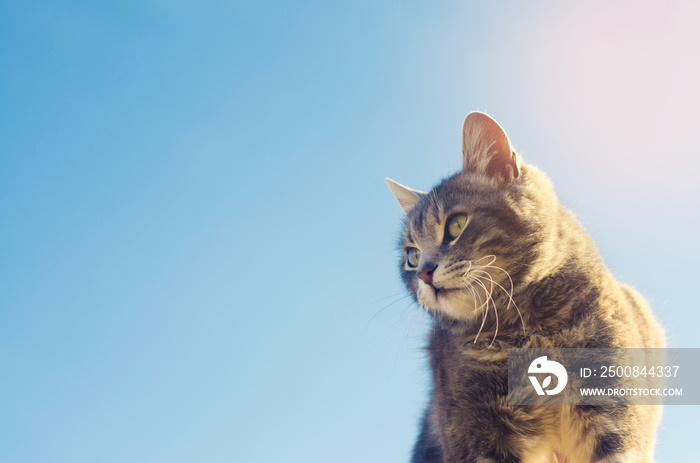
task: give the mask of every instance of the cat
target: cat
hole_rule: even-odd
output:
[[[433,317],[428,349],[433,387],[411,460],[415,463],[498,462],[542,463],[617,462],[652,462],[656,428],[660,419],[660,407],[647,405],[607,406],[513,406],[508,404],[507,349],[512,348],[564,348],[665,347],[664,334],[643,298],[633,289],[616,281],[601,259],[593,243],[573,215],[560,204],[547,177],[535,167],[521,162],[502,127],[486,113],[472,112],[465,119],[462,132],[462,170],[439,183],[427,194],[386,179],[388,186],[406,215],[400,242],[400,274],[414,300]]]

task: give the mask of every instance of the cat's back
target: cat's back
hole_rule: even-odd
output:
[[[643,348],[664,348],[666,344],[664,331],[653,315],[649,305],[636,289],[625,284],[616,283],[619,291],[619,306],[613,308],[610,322],[617,328],[618,339],[616,343],[618,347]]]

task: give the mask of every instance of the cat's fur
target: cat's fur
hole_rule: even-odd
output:
[[[527,347],[664,347],[664,335],[645,302],[633,288],[620,284],[605,266],[594,245],[575,218],[559,202],[547,177],[533,166],[521,163],[502,128],[484,113],[470,113],[463,125],[463,170],[444,180],[429,193],[418,192],[387,179],[387,183],[407,215],[401,241],[401,277],[414,299],[433,316],[434,324],[428,348],[434,386],[411,462],[549,462],[651,462],[660,409],[656,406],[512,406],[507,403],[507,349]],[[460,236],[452,241],[446,233],[447,220],[456,213],[467,215],[467,223]],[[421,250],[417,268],[410,268],[405,250],[412,247]]]

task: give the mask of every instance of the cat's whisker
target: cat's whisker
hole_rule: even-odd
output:
[[[478,288],[474,287],[472,288],[471,289],[472,293],[472,297],[474,300],[474,308],[473,313],[476,314],[480,312],[483,313],[483,304],[481,296],[479,293]]]
[[[495,327],[494,336],[489,346],[490,348],[495,341],[499,330],[499,322],[498,309],[494,300],[493,299],[493,293],[495,281],[494,281],[492,276],[486,272],[481,271],[488,279],[491,285],[489,293],[489,297],[491,301],[494,308],[495,322],[496,323]]]
[[[513,283],[512,279],[510,275],[506,270],[501,267],[492,264],[495,262],[495,258],[491,263],[483,267],[486,268],[493,268],[501,271],[507,276],[510,281],[511,285],[511,287],[513,287]]]
[[[407,338],[414,323],[417,317],[418,313],[420,313],[422,308],[419,306],[417,310],[414,312],[407,329],[404,334],[404,341],[406,337]]]
[[[474,313],[478,311],[477,306],[476,293],[475,288],[473,288],[471,283],[468,280],[467,274],[465,271],[465,273],[461,278],[463,287],[468,291],[471,296],[473,300]]]
[[[393,293],[375,300],[370,303],[375,304],[383,301],[387,299],[401,295],[405,293],[404,291],[400,291]]]
[[[507,290],[506,291],[504,287],[494,280],[493,276],[485,270],[481,269],[475,269],[474,271],[478,273],[481,273],[487,276],[490,280],[492,284],[494,284],[504,291],[504,292],[509,299],[506,309],[507,310],[510,308],[511,302],[514,302],[512,298],[512,288],[510,294]]]
[[[479,297],[480,306],[476,307],[475,308],[475,312],[481,310],[482,310],[483,313],[483,307],[488,305],[488,298],[486,298],[485,302],[481,303],[481,297]],[[482,283],[481,285],[484,290],[486,296],[488,294],[488,290],[486,288]],[[477,276],[477,280],[472,283],[477,284],[481,284],[480,283]],[[472,285],[473,284],[470,282],[466,282],[470,285]],[[478,296],[478,291],[477,294]],[[488,311],[488,306],[487,309]]]
[[[491,264],[487,266],[477,270],[485,271],[484,268],[491,268],[499,270],[505,274],[509,281],[511,289],[509,293],[506,289],[499,285],[501,288],[509,297],[509,302],[508,306],[506,310],[509,308],[511,301],[516,310],[518,313],[522,325],[523,333],[527,332],[526,331],[524,320],[521,312],[517,304],[513,298],[514,284],[509,272],[501,267]]]
[[[470,261],[468,262],[469,266],[466,270],[462,275],[462,277],[463,279],[468,277],[468,275],[472,268],[472,262]]]
[[[467,282],[466,288],[470,290],[469,275],[470,273],[476,277],[479,281],[474,282],[480,284],[484,291],[488,296],[485,303],[475,308],[475,312],[486,305],[486,313],[488,313],[488,305],[489,301],[494,307],[495,322],[496,322],[494,337],[489,345],[490,346],[494,343],[500,328],[500,321],[497,307],[493,297],[493,290],[497,287],[505,294],[508,299],[506,310],[510,309],[511,303],[515,308],[522,325],[523,333],[526,332],[524,321],[522,314],[513,297],[514,285],[511,277],[503,268],[493,265],[496,256],[490,255],[479,259],[491,258],[490,262],[486,265],[473,268],[470,260],[469,267],[463,274],[461,279]],[[494,279],[492,275],[485,269],[494,268],[505,273],[511,286],[509,291]],[[477,340],[485,325],[486,316],[485,314],[475,341]],[[491,286],[490,292],[483,283],[483,279],[488,279]]]
[[[445,271],[447,273],[448,273],[464,265],[464,261],[456,261],[458,262],[454,262],[446,266]],[[471,262],[468,263],[471,265]]]
[[[514,288],[515,288],[513,281],[508,271],[507,271],[501,267],[493,265],[490,265],[490,267],[502,271],[506,275],[510,283],[511,287],[510,294],[509,292],[509,297],[517,311],[522,325],[523,331],[525,334],[526,330],[524,320],[522,314],[513,297]]]
[[[485,325],[486,320],[488,315],[489,305],[489,301],[491,302],[494,308],[494,311],[496,311],[495,303],[494,303],[490,293],[479,277],[474,282],[483,288],[486,296],[486,302],[485,300],[486,309],[484,313],[480,327],[474,340],[474,343],[476,343]]]
[[[479,281],[478,277],[473,283],[469,281],[469,277],[466,273],[462,278],[465,284],[465,288],[470,291],[472,298],[474,301],[474,313],[481,311],[483,317],[482,324],[482,329],[488,313],[488,304],[490,299],[493,302],[490,294],[487,288]],[[485,299],[483,303],[481,297],[477,289],[480,287],[484,290]],[[480,333],[476,335],[477,340]],[[478,284],[479,286],[474,286]]]
[[[524,320],[521,312],[517,304],[513,298],[513,289],[514,289],[512,281],[509,277],[511,284],[511,291],[506,290],[503,286],[494,280],[492,276],[482,269],[475,269],[474,272],[485,273],[491,279],[492,283],[499,287],[505,294],[508,298],[508,304],[506,310],[510,309],[511,303],[517,312],[522,325],[523,333],[527,332],[526,331]],[[503,270],[507,274],[505,270],[499,268],[497,269]],[[492,265],[491,268],[495,268]]]
[[[472,262],[477,263],[485,259],[493,259],[487,264],[483,265],[484,266],[488,266],[494,263],[496,259],[496,256],[492,254],[484,256],[483,257]],[[480,264],[478,265],[482,265],[483,264]]]
[[[410,331],[417,317],[418,313],[422,312],[422,307],[419,305],[417,310],[413,314],[409,323],[406,329],[403,334],[394,358],[394,364],[392,368],[392,372],[395,367],[398,361],[399,356],[403,348],[410,333]]]
[[[369,327],[377,316],[385,310],[398,302],[411,297],[411,295],[407,294],[391,302],[383,307],[373,314],[371,318],[367,322],[363,330],[362,341],[363,346],[366,341],[367,331]],[[412,302],[401,310],[404,310],[410,306],[414,301],[410,301]],[[392,333],[398,328],[395,326],[391,331]]]
[[[494,313],[496,321],[496,323],[494,335],[490,344],[489,343],[489,348],[492,346],[497,336],[499,329],[499,322],[498,309],[496,306],[495,302],[492,297],[494,288],[494,281],[491,275],[487,274],[491,283],[491,285],[490,296],[493,303],[494,309]]]
[[[488,290],[483,282],[480,279],[479,281],[480,286],[484,289],[486,301],[485,302],[485,309],[483,313],[482,323],[476,337],[474,341],[476,343],[477,340],[485,325],[485,322],[488,317],[488,314],[490,309],[490,305],[494,306],[495,311],[495,306],[492,299],[491,294]]]
[[[481,313],[483,318],[481,322],[481,326],[478,333],[476,333],[476,337],[474,339],[475,344],[478,338],[479,340],[479,335],[481,335],[481,330],[482,330],[484,326],[484,322],[486,321],[486,313],[482,308]],[[477,289],[475,286],[474,290],[478,296],[478,294]],[[484,305],[484,304],[480,304],[479,308],[480,310]],[[479,297],[479,302],[481,302],[481,297]],[[488,309],[488,304],[486,307],[487,311]],[[475,309],[474,311],[475,313],[478,309]],[[484,291],[486,291],[486,289],[484,286]],[[488,299],[486,299],[487,304],[488,303]]]

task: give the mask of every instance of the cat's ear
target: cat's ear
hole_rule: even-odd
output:
[[[518,177],[520,173],[518,160],[505,132],[499,124],[489,116],[480,112],[472,112],[466,118],[463,125],[462,136],[463,172],[482,172],[493,178],[501,178],[504,182],[509,182]]]
[[[416,190],[410,188],[400,184],[386,177],[385,181],[391,191],[406,214],[408,214],[426,193]]]

